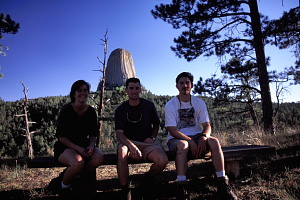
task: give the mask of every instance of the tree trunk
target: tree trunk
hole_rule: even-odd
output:
[[[102,41],[104,42],[104,57],[103,62],[98,58],[99,60],[102,64],[102,69],[100,70],[102,73],[101,85],[100,92],[100,103],[98,108],[99,126],[99,132],[98,145],[100,148],[100,146],[102,142],[103,123],[103,119],[104,115],[103,116],[105,106],[104,103],[105,96],[104,92],[105,92],[106,79],[106,75],[107,59],[106,59],[108,51],[108,36],[107,38],[108,31],[106,31],[104,38]]]
[[[34,158],[33,153],[33,149],[31,137],[31,133],[29,127],[29,123],[30,123],[28,119],[28,115],[27,106],[28,101],[27,96],[24,103],[24,112],[25,116],[26,132],[27,145],[28,149],[28,156],[31,160],[32,159]]]
[[[29,158],[32,159],[34,158],[33,151],[33,149],[31,137],[31,133],[35,133],[34,132],[30,132],[30,124],[34,123],[36,122],[30,122],[28,118],[28,109],[27,111],[28,103],[28,90],[23,82],[21,80],[21,83],[23,87],[23,92],[25,96],[24,101],[23,107],[24,111],[24,114],[16,115],[17,116],[24,116],[25,118],[25,124],[26,128],[24,129],[25,131],[25,136],[27,141],[28,155]]]
[[[99,122],[99,148],[102,141],[102,132],[103,122],[102,117],[103,119],[104,105],[104,99],[105,83],[105,71],[104,69],[103,76],[101,83],[100,100],[99,110],[99,114],[98,114],[100,119]]]
[[[257,117],[256,112],[254,108],[253,102],[252,102],[248,100],[248,104],[247,102],[248,108],[250,112],[251,117],[254,123],[258,128],[260,131],[260,126],[259,121]]]
[[[261,27],[260,16],[258,11],[257,0],[249,0],[249,4],[251,16],[252,23],[251,23],[253,31],[254,39],[254,44],[257,62],[258,71],[259,75],[259,81],[261,93],[262,103],[263,117],[264,129],[266,133],[274,133],[273,124],[273,113],[271,96],[269,82],[269,77],[267,69],[265,54],[264,49],[263,35],[262,34]]]

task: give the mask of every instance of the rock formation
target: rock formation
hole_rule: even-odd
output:
[[[137,77],[133,59],[132,55],[129,51],[119,48],[111,52],[111,53],[108,60],[106,71],[106,89],[112,89],[116,87],[124,85],[127,79],[133,77]]]

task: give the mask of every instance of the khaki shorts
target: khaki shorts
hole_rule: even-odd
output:
[[[133,142],[141,152],[142,154],[142,158],[145,160],[147,160],[148,154],[157,149],[160,149],[164,151],[163,147],[161,145],[154,143],[148,143],[135,141],[131,140],[132,144]],[[123,143],[119,143],[118,146],[119,147],[120,145],[124,145]]]

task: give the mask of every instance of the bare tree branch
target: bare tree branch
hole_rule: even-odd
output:
[[[26,132],[26,134],[22,135],[22,136],[26,137],[28,150],[28,157],[31,159],[35,158],[34,157],[33,153],[33,149],[31,137],[31,133],[35,133],[37,131],[30,131],[29,127],[31,126],[29,125],[37,122],[29,121],[28,118],[28,109],[27,111],[28,103],[28,94],[29,90],[21,80],[20,82],[23,87],[23,92],[25,96],[24,101],[23,108],[24,112],[25,113],[21,114],[14,115],[18,117],[20,116],[25,117],[25,124],[26,128],[24,128],[20,129]]]
[[[102,64],[102,68],[99,69],[94,71],[100,71],[102,74],[102,76],[100,84],[100,102],[98,106],[99,127],[99,132],[98,145],[99,147],[102,142],[102,129],[104,116],[105,100],[104,102],[105,93],[104,95],[105,90],[106,80],[106,72],[107,62],[108,44],[108,30],[106,30],[104,37],[105,38],[100,40],[103,41],[104,51],[104,56],[103,61],[99,58],[101,57],[97,57],[98,61]]]

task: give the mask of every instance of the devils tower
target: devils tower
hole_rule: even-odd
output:
[[[109,57],[107,66],[106,71],[106,88],[108,89],[112,89],[119,86],[123,86],[128,78],[135,77],[137,77],[133,59],[132,55],[129,51],[119,48],[111,52],[110,56]]]

